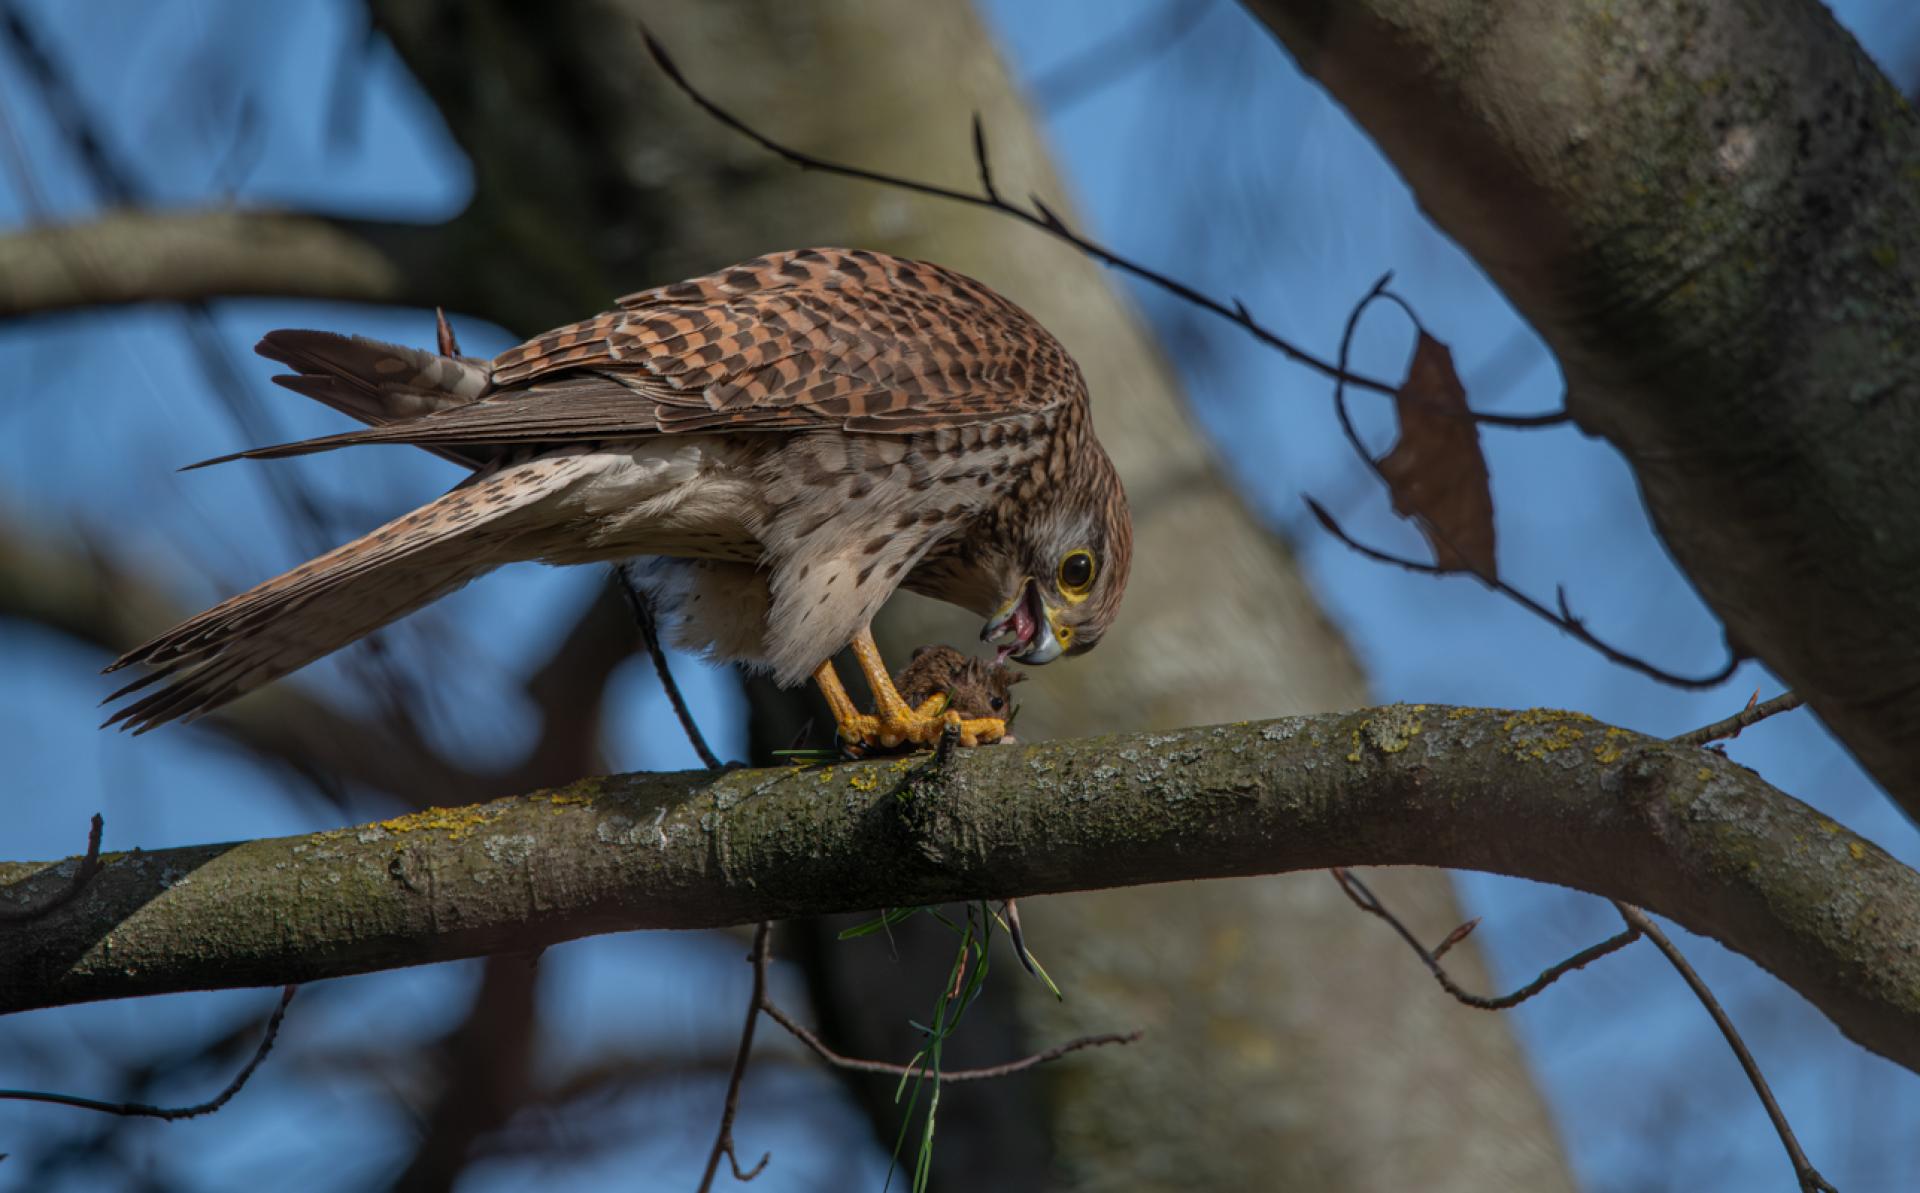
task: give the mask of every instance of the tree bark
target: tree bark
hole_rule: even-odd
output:
[[[1761,658],[1811,705],[1911,816],[1920,810],[1920,479],[1911,448],[1920,438],[1920,199],[1920,119],[1824,6],[1811,0],[1536,5],[1478,0],[1247,0],[1293,55],[1380,144],[1435,222],[1472,254],[1554,350],[1567,380],[1567,407],[1581,426],[1613,442],[1632,464],[1659,533],[1741,650]]]
[[[964,751],[940,768],[923,756],[820,767],[611,776],[545,792],[295,837],[107,855],[103,871],[69,904],[0,932],[0,1012],[191,989],[279,984],[546,945],[592,933],[645,928],[708,928],[835,912],[1359,865],[1416,865],[1479,869],[1567,885],[1646,906],[1746,954],[1801,992],[1859,1044],[1920,1071],[1920,874],[1716,753],[1603,726],[1580,714],[1413,705],[1147,734]],[[15,912],[45,900],[70,880],[78,862],[0,864],[4,901]]]

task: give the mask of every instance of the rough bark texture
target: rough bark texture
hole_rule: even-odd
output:
[[[1576,420],[1613,442],[1631,462],[1660,533],[1739,647],[1761,658],[1807,700],[1911,815],[1920,808],[1920,475],[1911,458],[1920,433],[1920,163],[1920,119],[1823,5],[1811,0],[1533,5],[1504,0],[1247,0],[1307,71],[1319,79],[1392,158],[1430,216],[1476,258],[1557,353]]]
[[[1920,1071],[1920,874],[1716,753],[1645,738],[1574,713],[1397,706],[1348,713],[964,752],[936,772],[920,757],[806,768],[612,776],[536,794],[297,837],[109,855],[104,870],[66,907],[0,932],[0,1011],[188,989],[274,984],[537,946],[598,932],[643,928],[703,928],[859,909],[1368,864],[1467,867],[1564,884],[1643,905],[1743,952],[1801,992],[1860,1044]],[[78,859],[57,863],[0,863],[5,904],[15,911],[45,899],[71,878]]]

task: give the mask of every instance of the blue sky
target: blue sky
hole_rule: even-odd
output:
[[[993,0],[986,7],[1018,75],[1034,85],[1085,226],[1105,242],[1222,295],[1236,295],[1284,336],[1331,350],[1350,304],[1385,270],[1454,352],[1476,406],[1517,411],[1555,408],[1561,385],[1552,360],[1469,259],[1426,224],[1387,162],[1235,5],[1208,3],[1158,52],[1087,94],[1064,93],[1058,67],[1151,6]],[[1254,506],[1289,533],[1325,604],[1365,661],[1378,699],[1572,707],[1649,733],[1675,733],[1779,689],[1756,665],[1713,693],[1685,694],[1626,673],[1466,581],[1414,577],[1358,559],[1302,519],[1302,493],[1320,497],[1365,541],[1419,555],[1424,550],[1340,444],[1323,384],[1242,336],[1153,292],[1135,292],[1188,380],[1195,410]],[[197,204],[231,189],[235,202],[433,220],[459,208],[465,169],[390,53],[374,56],[354,148],[331,147],[323,104],[329,50],[351,35],[343,3],[56,6],[27,4],[72,63],[92,109],[115,114],[113,140],[163,203]],[[201,604],[306,556],[255,468],[175,474],[178,464],[242,445],[184,346],[179,312],[144,309],[0,326],[0,516],[56,538],[93,537],[171,579],[183,606]],[[1634,949],[1566,982],[1512,1016],[1589,1189],[1788,1190],[1792,1179],[1766,1121],[1709,1021],[1650,949]],[[257,794],[281,777],[182,732],[130,739],[95,733],[99,658],[60,640],[0,622],[0,728],[7,857],[52,857],[78,849],[89,812],[106,813],[110,846],[159,845],[297,831],[330,823],[324,808]],[[329,1062],[435,1032],[469,995],[472,967],[447,966],[324,984],[302,993],[277,1054],[243,1097],[213,1119],[135,1131],[151,1162],[206,1189],[250,1188],[271,1177],[311,1188],[361,1188],[406,1151],[409,1129],[367,1093],[391,1077]],[[1562,582],[1597,634],[1681,670],[1710,671],[1721,657],[1717,627],[1651,533],[1628,470],[1608,446],[1567,429],[1486,433],[1507,578],[1543,597]],[[1753,1044],[1816,1164],[1847,1190],[1920,1187],[1920,1080],[1853,1047],[1793,993],[1714,943],[1679,934]],[[541,964],[557,1056],[651,1050],[697,1058],[729,1047],[748,976],[728,940],[646,933],[555,948]],[[451,746],[481,758],[512,754],[518,722],[514,681],[596,581],[528,566],[467,589],[398,636],[400,650],[461,659],[460,715],[435,719]],[[94,1091],[107,1073],[84,1058],[165,1035],[191,1041],[272,995],[232,992],[90,1006],[0,1020],[1,1083]],[[802,1066],[768,1062],[751,1084],[742,1150],[777,1155],[756,1190],[806,1189],[879,1174],[883,1157],[818,1145],[862,1129],[828,1080]],[[1810,717],[1796,713],[1743,735],[1733,756],[1914,864],[1920,838]],[[1600,900],[1516,880],[1463,874],[1457,882],[1504,985],[1615,929]],[[606,1188],[611,1174],[649,1171],[691,1185],[720,1095],[718,1076],[675,1082],[620,1106],[619,1131],[634,1142],[589,1168],[538,1172],[554,1188]],[[265,328],[306,324],[419,342],[431,326],[424,313],[265,301],[217,305],[218,329],[279,436],[331,430],[332,416],[271,389],[247,349]],[[284,464],[336,518],[342,538],[449,484],[453,469],[424,456],[382,451]],[[0,69],[0,104],[31,165],[37,199],[0,172],[0,222],[82,217],[98,203],[9,62]],[[647,676],[632,666],[615,681],[609,750],[625,769],[692,765]],[[1920,13],[1855,2],[1835,10],[1892,71],[1916,57]],[[739,703],[726,674],[677,661],[710,732],[737,757]],[[1383,308],[1362,334],[1356,364],[1380,376],[1404,367],[1407,329]],[[73,1111],[0,1105],[0,1149],[72,1121]],[[473,1188],[522,1188],[535,1173],[506,1163],[481,1170]],[[232,137],[244,95],[273,136],[250,144]],[[504,346],[497,329],[461,325],[469,352]],[[1366,409],[1370,442],[1392,442],[1384,410]],[[226,1077],[208,1072],[179,1098],[201,1097]]]

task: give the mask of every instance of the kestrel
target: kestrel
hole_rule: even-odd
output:
[[[978,613],[997,659],[1037,665],[1092,649],[1114,621],[1129,574],[1132,530],[1122,485],[1091,427],[1087,388],[1075,362],[1033,318],[985,285],[940,266],[862,250],[813,249],[777,254],[617,300],[617,309],[539,336],[488,361],[304,329],[271,331],[256,351],[297,371],[274,380],[364,422],[368,428],[206,460],[291,456],[359,444],[412,444],[474,469],[449,493],[362,537],[220,604],[120,658],[109,671],[140,662],[156,669],[109,699],[167,680],[110,718],[137,731],[197,716],[348,644],[504,563],[529,559],[555,564],[637,560],[629,569],[654,595],[671,642],[768,672],[783,686],[816,680],[846,741],[864,746],[931,742],[953,721],[969,745],[1003,736],[1001,717],[962,719],[937,695],[914,707],[898,694],[871,636],[870,621],[899,586]],[[849,644],[875,698],[873,714],[858,711],[830,660]]]

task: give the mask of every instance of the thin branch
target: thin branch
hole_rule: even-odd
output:
[[[741,1170],[731,1130],[736,1116],[739,1095],[749,1061],[759,1013],[765,1004],[765,991],[770,949],[771,922],[763,921],[756,926],[750,958],[753,967],[752,992],[730,1076],[718,1131],[698,1188],[699,1193],[708,1193],[717,1174],[720,1161],[725,1157],[736,1180],[742,1182],[751,1181],[763,1171],[770,1160],[770,1151],[764,1154],[751,1170]]]
[[[730,1077],[719,1126],[698,1191],[709,1193],[723,1156],[728,1160],[735,1179],[746,1183],[761,1174],[771,1158],[767,1152],[752,1169],[742,1171],[737,1157],[732,1131],[759,1014],[766,1014],[829,1065],[845,1070],[899,1077],[928,1077],[941,1084],[994,1079],[1016,1074],[1088,1047],[1136,1042],[1142,1034],[1139,1030],[1123,1034],[1111,1033],[1077,1038],[1037,1053],[997,1065],[951,1071],[919,1064],[905,1065],[848,1057],[833,1050],[775,1003],[768,992],[771,922],[757,923],[749,958],[753,967],[752,993]],[[955,969],[949,1001],[960,999],[967,975],[964,956]]]
[[[0,97],[0,150],[6,158],[8,172],[12,177],[26,213],[36,223],[45,221],[48,207],[44,193],[34,175],[18,130],[8,112],[3,97]]]
[[[1702,746],[1714,741],[1736,737],[1744,729],[1772,716],[1801,707],[1805,698],[1790,690],[1764,702],[1749,702],[1747,707],[1736,714],[1671,739],[1678,744]]]
[[[1562,630],[1611,661],[1657,681],[1688,690],[1705,690],[1719,685],[1732,675],[1744,659],[1729,648],[1727,660],[1719,670],[1702,678],[1679,675],[1616,648],[1597,637],[1569,609],[1563,586],[1556,589],[1558,612],[1494,576],[1472,569],[1466,573],[1522,608]],[[1384,274],[1351,311],[1340,341],[1333,396],[1338,423],[1354,452],[1388,491],[1393,488],[1381,465],[1360,438],[1346,403],[1347,365],[1353,340],[1363,314],[1377,300],[1395,302],[1422,333],[1425,329],[1411,305],[1387,289],[1392,274]],[[1457,570],[1396,555],[1360,544],[1343,530],[1330,513],[1310,497],[1303,498],[1322,527],[1354,551],[1366,557],[1418,573],[1438,576],[1458,574]],[[1441,527],[1429,521],[1426,528],[1462,560],[1470,557],[1452,546]]]
[[[1018,1059],[993,1066],[928,1073],[923,1066],[898,1064],[845,1056],[831,1048],[775,1004],[767,1002],[760,1009],[828,1064],[838,1069],[898,1077],[913,1075],[936,1078],[944,1084],[999,1078],[1019,1073],[1085,1048],[1137,1042],[1144,1034],[1139,1030],[1123,1033],[1106,1033],[1080,1037]]]
[[[1730,649],[1727,661],[1715,672],[1698,677],[1675,674],[1612,646],[1589,631],[1580,619],[1548,609],[1526,594],[1498,580],[1491,580],[1476,573],[1468,573],[1491,589],[1572,636],[1610,661],[1663,683],[1686,690],[1705,690],[1718,686],[1730,678],[1745,658]],[[1420,574],[1439,576],[1461,574],[1443,569],[1432,563],[1393,554],[1362,543],[1346,532],[1327,510],[1311,497],[1303,495],[1303,500],[1323,528],[1350,549],[1365,557]],[[1560,603],[1565,609],[1564,592]]]
[[[208,1101],[184,1107],[169,1108],[130,1102],[111,1102],[63,1094],[20,1090],[0,1090],[0,1099],[54,1104],[122,1116],[155,1118],[172,1121],[197,1117],[217,1112],[240,1092],[269,1053],[276,1039],[288,1007],[298,988],[295,983],[284,987],[279,1001],[269,1018],[262,1038],[253,1056],[221,1092]]]
[[[1644,911],[1618,900],[1612,903],[1631,931],[1644,935],[1661,951],[1715,1021],[1752,1085],[1786,1150],[1803,1193],[1839,1193],[1808,1160],[1753,1056],[1711,990],[1669,938]]]
[[[1530,982],[1507,995],[1492,997],[1475,994],[1458,985],[1439,962],[1441,956],[1470,933],[1477,920],[1468,922],[1451,932],[1438,948],[1429,951],[1403,922],[1387,908],[1361,879],[1345,868],[1334,868],[1330,872],[1350,900],[1361,909],[1386,921],[1420,958],[1443,989],[1458,1001],[1468,1006],[1486,1010],[1505,1010],[1520,1004],[1540,993],[1560,978],[1634,942],[1640,935],[1639,929],[1631,928],[1588,947],[1545,969]]]
[[[96,813],[92,816],[85,855],[69,884],[53,896],[36,906],[24,907],[0,906],[0,923],[19,923],[41,918],[66,905],[79,895],[101,870],[100,855],[104,825],[102,814]]]
[[[658,678],[688,741],[707,769],[718,770],[725,766],[708,745],[672,673],[658,633],[657,617],[651,597],[640,589],[625,566],[615,566],[613,573],[625,596]]]
[[[1004,200],[992,184],[984,133],[976,116],[974,123],[974,148],[984,193],[972,193],[887,173],[835,162],[780,143],[719,106],[689,82],[658,41],[643,26],[641,34],[656,63],[680,91],[715,120],[797,167],[864,181],[997,212],[1066,243],[1085,254],[1241,327],[1260,342],[1329,379],[1339,379],[1357,388],[1392,397],[1398,388],[1381,380],[1353,374],[1301,348],[1254,320],[1243,303],[1217,300],[1168,275],[1123,256],[1073,230],[1037,196],[1029,196],[1033,210],[1022,209]],[[1527,428],[1554,425],[1568,420],[1564,411],[1535,415],[1470,414],[1474,421],[1486,425]]]
[[[1003,901],[1003,911],[1004,923],[1014,951],[1023,968],[1031,975],[1036,977],[1040,976],[1037,964],[1025,945],[1023,929],[1017,907],[1017,899],[1008,898]]]

